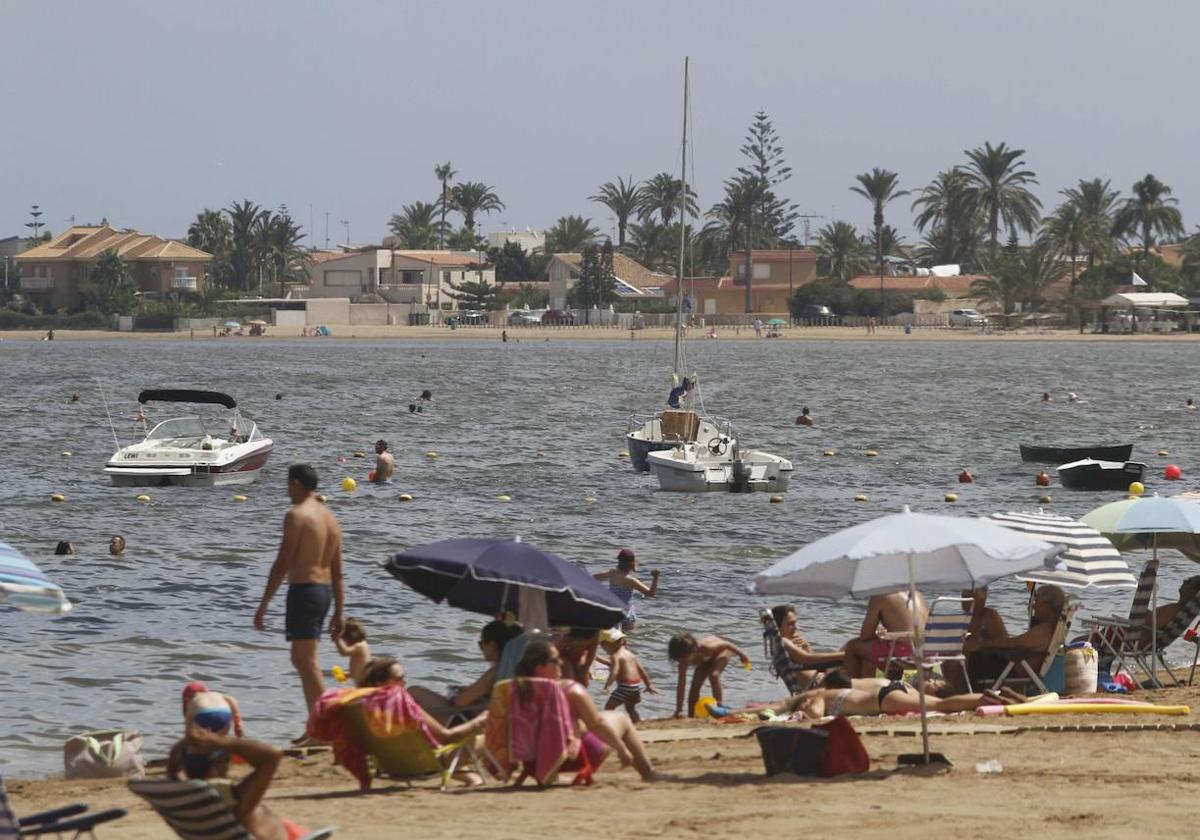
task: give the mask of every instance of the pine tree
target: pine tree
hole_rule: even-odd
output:
[[[745,272],[745,312],[753,311],[752,289],[753,273],[752,251],[756,243],[772,246],[786,237],[791,232],[798,214],[792,201],[777,196],[774,188],[791,178],[792,171],[784,159],[784,152],[767,113],[760,110],[754,117],[744,143],[740,150],[749,161],[747,165],[738,168],[738,180],[754,198],[743,233],[746,247]]]

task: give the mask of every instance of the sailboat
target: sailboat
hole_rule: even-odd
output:
[[[705,492],[715,490],[781,492],[786,489],[793,467],[789,460],[768,453],[740,449],[730,421],[703,416],[696,409],[698,401],[702,406],[696,373],[687,376],[685,368],[683,328],[684,300],[684,265],[687,212],[687,131],[689,112],[688,59],[685,58],[680,207],[680,246],[677,270],[675,335],[672,386],[668,396],[668,408],[647,418],[635,416],[630,418],[626,435],[628,448],[635,471],[652,471],[664,491]]]

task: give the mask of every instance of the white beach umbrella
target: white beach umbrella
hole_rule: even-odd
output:
[[[865,597],[908,589],[913,604],[917,586],[938,590],[982,587],[997,579],[1039,569],[1058,569],[1056,559],[1064,548],[1003,527],[987,519],[954,517],[912,513],[906,505],[901,513],[881,517],[826,536],[802,548],[756,576],[752,590],[760,594],[783,594],[824,598]],[[930,761],[924,689],[923,669],[918,668],[924,764]],[[912,641],[917,662],[923,660],[923,640],[919,625]]]

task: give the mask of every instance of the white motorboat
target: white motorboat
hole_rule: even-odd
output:
[[[743,450],[727,439],[720,438],[708,445],[689,443],[679,445],[669,450],[651,452],[647,457],[651,472],[657,477],[662,490],[681,492],[705,492],[716,491],[739,492],[785,492],[794,466],[788,459],[758,450]]]
[[[161,485],[210,486],[249,484],[256,480],[273,448],[272,440],[262,435],[254,422],[241,416],[232,397],[216,392],[188,390],[144,390],[138,397],[139,403],[164,402],[223,406],[233,413],[218,417],[190,416],[165,420],[154,425],[141,441],[118,449],[103,467],[114,486],[157,486]]]

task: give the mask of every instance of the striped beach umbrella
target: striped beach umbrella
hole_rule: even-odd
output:
[[[25,611],[64,614],[72,608],[62,589],[45,576],[37,566],[6,543],[0,542],[0,601],[6,601]]]
[[[1018,576],[1022,580],[1074,588],[1136,588],[1138,582],[1125,560],[1109,539],[1089,525],[1065,516],[1049,513],[1010,512],[993,514],[989,517],[998,524],[1050,543],[1065,546],[1067,550],[1058,558],[1064,568],[1057,570],[1038,570]]]

